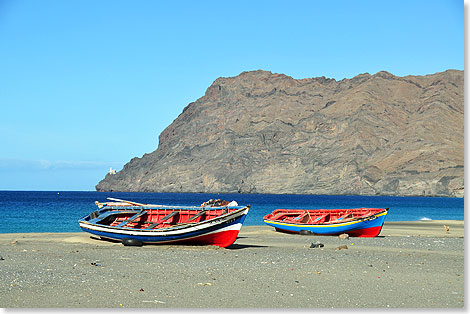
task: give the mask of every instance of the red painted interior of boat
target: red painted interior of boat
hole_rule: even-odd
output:
[[[229,208],[227,209],[223,208],[221,209],[199,210],[177,210],[177,211],[170,209],[146,209],[141,216],[132,219],[138,212],[123,212],[123,210],[116,210],[116,212],[122,211],[122,213],[117,213],[109,216],[100,221],[99,224],[114,226],[120,225],[119,227],[138,229],[157,229],[166,228],[180,224],[191,223],[195,223],[215,218],[223,214],[232,212],[237,210],[237,208]],[[126,224],[121,224],[130,219]]]

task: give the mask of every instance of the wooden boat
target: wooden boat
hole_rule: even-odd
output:
[[[78,222],[83,231],[88,232],[101,238],[120,241],[125,245],[140,245],[148,243],[159,244],[188,243],[187,244],[211,245],[226,247],[234,244],[251,205],[239,206],[234,202],[220,206],[173,206],[144,204],[116,199],[111,199],[119,202],[96,203],[99,209],[82,218]]]
[[[378,236],[381,230],[386,216],[388,212],[388,208],[357,208],[355,209],[321,209],[317,210],[305,209],[277,209],[264,217],[264,222],[273,227],[278,231],[290,233],[294,233],[324,235],[336,235],[344,233],[356,237],[373,237]]]

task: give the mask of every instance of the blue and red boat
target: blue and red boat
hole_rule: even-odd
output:
[[[327,235],[337,235],[345,233],[353,237],[375,237],[380,234],[385,218],[388,212],[388,208],[357,208],[353,209],[321,209],[317,210],[307,209],[277,209],[264,217],[264,222],[281,232],[306,234]]]
[[[115,199],[119,202],[97,203],[99,209],[80,219],[79,224],[82,230],[104,239],[120,241],[125,245],[162,244],[182,243],[200,245],[213,245],[226,248],[235,242],[250,207],[251,206],[240,206],[235,202],[230,202],[218,200],[204,203],[200,206],[172,206],[145,204]]]

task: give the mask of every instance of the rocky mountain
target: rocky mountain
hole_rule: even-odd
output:
[[[338,81],[324,77],[297,79],[284,75],[259,70],[242,73],[236,77],[218,78],[207,90],[204,96],[187,106],[174,122],[160,134],[158,149],[139,158],[133,158],[117,174],[109,174],[95,187],[99,191],[196,192],[217,193],[329,194],[449,196],[464,197],[464,71],[453,70],[422,76],[399,77],[384,71],[371,75],[367,73]]]

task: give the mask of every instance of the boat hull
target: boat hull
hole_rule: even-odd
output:
[[[264,222],[268,225],[274,227],[277,231],[289,233],[297,233],[305,232],[318,235],[337,235],[345,233],[353,237],[375,237],[380,234],[387,212],[388,211],[384,211],[365,218],[340,223],[324,224],[306,224],[288,223],[265,219]]]
[[[250,207],[245,207],[228,214],[198,223],[181,225],[162,229],[152,229],[148,230],[144,229],[123,228],[97,224],[89,222],[84,219],[78,220],[82,230],[102,238],[121,241],[127,239],[137,240],[145,244],[167,244],[180,243],[200,245],[213,245],[223,247],[227,247],[234,243],[245,219]]]

